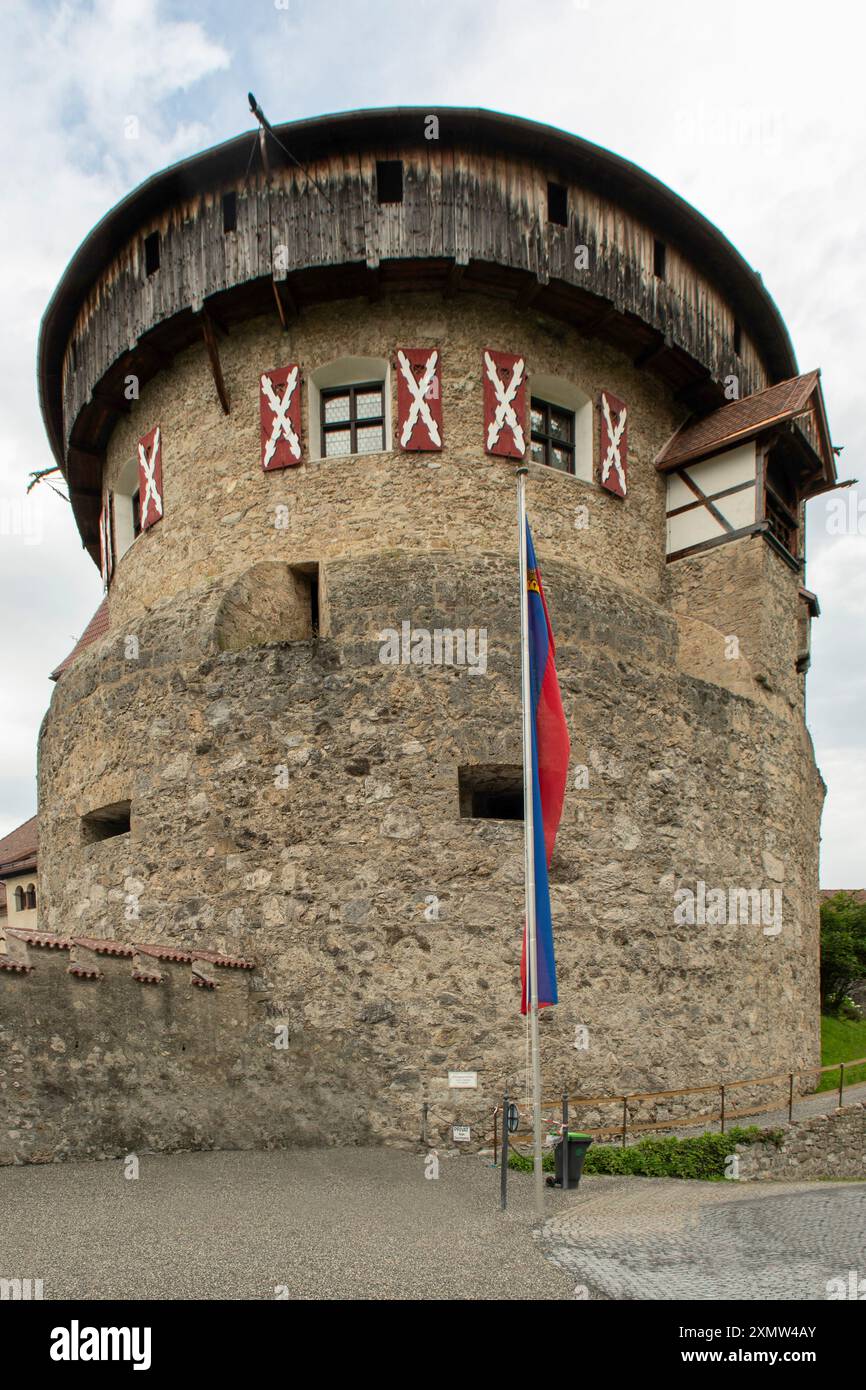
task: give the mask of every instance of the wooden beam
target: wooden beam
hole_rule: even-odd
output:
[[[273,277],[272,284],[274,297],[283,332],[287,331],[289,318],[296,319],[299,315],[299,308],[286,280],[278,280]]]
[[[643,350],[633,361],[633,367],[640,369],[647,368],[673,348],[673,342],[670,334],[666,333],[663,337]]]
[[[228,415],[230,411],[229,400],[222,372],[217,344],[213,326],[208,310],[202,309],[201,314],[203,336],[218,397],[224,414]]]
[[[376,302],[380,300],[382,296],[382,288],[380,276],[380,269],[377,264],[375,267],[368,266],[366,270],[366,297],[369,302]]]
[[[577,325],[579,330],[588,336],[595,336],[612,319],[617,315],[617,311],[613,304],[608,304],[593,318],[583,325]]]
[[[443,298],[450,299],[458,292],[460,288],[467,269],[467,264],[464,262],[459,262],[455,260],[449,269],[445,285],[443,289]]]
[[[174,362],[174,355],[169,353],[148,339],[142,339],[137,345],[137,351],[143,351],[150,355],[160,368],[166,369],[172,366]]]
[[[518,292],[516,300],[516,307],[521,310],[529,308],[541,292],[546,286],[536,277],[531,277]]]
[[[131,407],[129,402],[125,400],[119,401],[105,390],[101,385],[96,385],[91,394],[91,399],[106,409],[118,415],[130,413]]]
[[[767,533],[768,525],[767,521],[761,521],[729,533],[711,538],[667,555],[665,560],[669,563],[738,539],[754,535]]]
[[[675,393],[674,400],[690,408],[696,400],[700,400],[707,392],[707,388],[713,386],[713,379],[709,371],[707,371],[697,379],[692,381]]]

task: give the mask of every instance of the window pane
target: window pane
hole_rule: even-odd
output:
[[[550,415],[550,433],[553,438],[571,443],[573,417],[571,413],[552,409]]]
[[[539,409],[534,402],[531,409],[531,427],[532,431],[541,432],[545,430],[544,414],[543,410]]]
[[[380,451],[384,449],[383,428],[381,423],[373,426],[366,426],[357,428],[357,453]]]
[[[553,467],[562,471],[572,472],[572,455],[571,451],[555,446],[551,446],[551,463]]]
[[[349,429],[327,430],[324,437],[325,457],[342,456],[351,454],[351,433]]]
[[[545,460],[544,444],[534,439],[531,443],[531,461],[540,464],[544,464]]]
[[[382,391],[378,389],[357,394],[355,398],[356,416],[358,420],[381,417],[382,413]]]
[[[350,398],[348,394],[324,399],[324,417],[325,423],[349,421],[350,415],[349,405]]]

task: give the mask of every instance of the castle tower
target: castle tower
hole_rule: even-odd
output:
[[[562,132],[486,112],[399,110],[333,116],[280,127],[264,168],[246,135],[157,174],[108,214],[77,251],[44,317],[39,368],[44,417],[86,551],[104,573],[106,600],[87,640],[61,670],[39,743],[41,928],[52,933],[193,947],[255,960],[259,1033],[239,1065],[266,1111],[270,1094],[289,1104],[284,1137],[415,1137],[424,1101],[436,1126],[490,1106],[525,1058],[517,973],[523,917],[515,468],[529,461],[528,508],[552,617],[573,765],[550,879],[562,1003],[540,1021],[545,1088],[608,1094],[786,1071],[818,1063],[818,842],[823,789],[804,720],[804,676],[815,597],[803,585],[804,504],[836,477],[817,372],[800,377],[785,326],[761,281],[720,233],[666,187],[622,159]],[[448,1085],[449,1071],[478,1072],[472,1103]],[[273,1022],[287,1028],[288,1046],[274,1068]]]

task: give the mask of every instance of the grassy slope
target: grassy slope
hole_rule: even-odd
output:
[[[822,1061],[824,1065],[856,1058],[866,1057],[866,1020],[854,1021],[822,1016]],[[820,1079],[819,1090],[826,1090],[838,1087],[839,1071],[825,1073]],[[866,1064],[846,1072],[845,1082],[866,1081]]]

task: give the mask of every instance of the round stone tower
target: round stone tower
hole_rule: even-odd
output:
[[[424,1103],[434,1132],[489,1112],[506,1076],[516,1083],[525,1063],[518,976],[523,905],[515,472],[526,460],[529,515],[553,626],[573,763],[550,878],[561,1004],[541,1016],[545,1092],[623,1093],[785,1072],[819,1062],[817,862],[823,788],[804,721],[804,677],[815,598],[803,585],[804,501],[834,484],[833,459],[817,371],[800,377],[785,328],[759,277],[715,228],[658,182],[620,158],[562,132],[478,110],[398,110],[353,113],[281,126],[252,160],[248,134],[154,176],[104,218],[76,253],[46,313],[39,354],[43,413],[86,550],[103,571],[107,598],[87,638],[63,666],[39,742],[41,926],[46,932],[197,948],[253,959],[250,1044],[240,1066],[266,1110],[271,1095],[290,1105],[285,1137],[417,1138]],[[478,1073],[476,1090],[448,1087],[454,1071]],[[275,1028],[287,1041],[274,1068]]]

